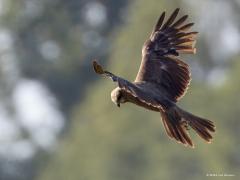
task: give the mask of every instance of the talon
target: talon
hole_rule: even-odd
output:
[[[189,131],[190,130],[188,122],[184,121],[182,121],[182,125],[183,125],[185,129]]]

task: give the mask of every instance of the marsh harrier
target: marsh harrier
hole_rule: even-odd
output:
[[[96,61],[93,61],[93,65],[95,72],[110,78],[119,85],[111,93],[111,99],[119,108],[122,103],[130,102],[156,112],[160,112],[165,129],[168,136],[185,145],[191,147],[195,147],[188,133],[189,127],[193,128],[200,137],[210,143],[212,139],[211,132],[215,132],[215,127],[212,121],[196,116],[178,107],[176,104],[183,96],[186,92],[190,82],[190,73],[189,66],[179,58],[180,53],[195,54],[196,50],[195,45],[197,32],[188,32],[194,23],[184,23],[188,17],[187,15],[177,19],[179,9],[176,9],[166,21],[165,18],[165,12],[162,13],[150,36],[143,45],[142,52],[142,61],[138,73],[134,82],[130,82],[109,72],[104,70]]]

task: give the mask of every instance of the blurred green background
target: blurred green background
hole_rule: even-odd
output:
[[[147,0],[121,0],[0,0],[0,143],[0,180],[132,180],[170,180],[181,179],[192,180],[213,179],[207,175],[217,175],[216,179],[239,179],[240,173],[240,95],[240,0],[204,0],[200,1],[194,0]],[[189,14],[188,22],[195,22],[194,30],[199,31],[196,55],[188,55],[181,57],[190,65],[192,74],[192,81],[188,92],[178,104],[184,109],[201,116],[213,120],[218,128],[212,144],[205,144],[191,129],[190,133],[195,143],[196,149],[187,148],[169,139],[165,133],[159,113],[148,111],[130,104],[125,104],[119,109],[111,102],[110,95],[111,90],[117,86],[110,81],[98,76],[93,72],[91,65],[92,59],[96,58],[110,71],[129,80],[134,80],[141,60],[141,46],[148,37],[160,14],[165,10],[170,14],[177,7],[181,8],[180,15]],[[234,176],[230,177],[218,177],[225,174]]]

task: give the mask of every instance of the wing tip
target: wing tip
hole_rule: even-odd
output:
[[[95,73],[100,74],[104,74],[104,71],[101,65],[96,62],[98,61],[94,60],[93,59],[92,66],[93,64],[93,68],[95,72]]]
[[[179,7],[175,9],[173,13],[181,11],[180,10],[180,8]]]

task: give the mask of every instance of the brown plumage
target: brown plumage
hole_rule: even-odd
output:
[[[122,103],[130,102],[147,109],[159,112],[161,114],[164,127],[168,136],[187,146],[194,147],[194,145],[188,133],[189,126],[196,131],[199,136],[210,143],[212,139],[211,133],[215,131],[215,127],[212,121],[198,117],[179,108],[176,104],[179,100],[186,92],[191,80],[190,75],[189,66],[179,58],[179,53],[192,54],[196,54],[195,41],[197,32],[187,32],[195,23],[189,23],[185,24],[185,22],[188,17],[187,15],[183,16],[177,20],[176,20],[179,10],[177,8],[165,22],[165,12],[162,13],[149,38],[144,44],[142,50],[142,60],[136,79],[132,83],[105,70],[95,61],[93,62],[93,66],[96,73],[104,75],[111,78],[115,82],[117,82],[118,87],[112,91],[111,95],[112,101],[120,107],[121,102]]]

